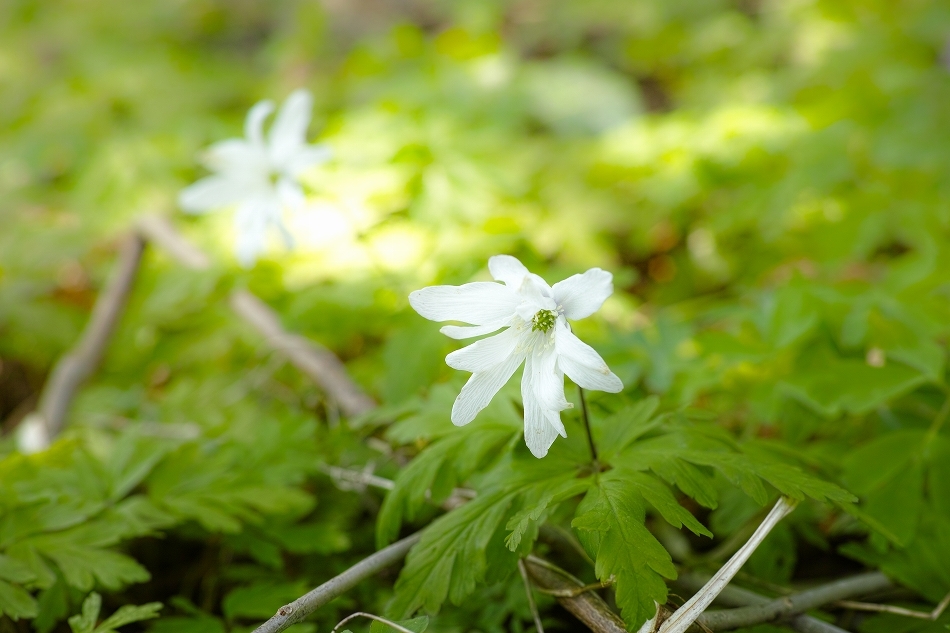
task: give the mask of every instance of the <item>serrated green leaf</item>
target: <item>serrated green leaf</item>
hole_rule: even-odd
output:
[[[642,497],[625,483],[622,472],[610,471],[600,476],[596,486],[592,487],[579,506],[572,524],[595,563],[595,572],[599,580],[605,581],[613,576],[616,580],[616,598],[629,629],[634,630],[656,614],[656,603],[666,603],[667,588],[663,578],[675,578],[677,574],[669,554],[645,526],[645,507]]]
[[[435,614],[447,598],[458,605],[485,576],[487,566],[486,549],[505,515],[514,495],[506,490],[482,495],[435,520],[425,529],[421,540],[409,553],[404,567],[395,586],[395,598],[389,610],[398,617],[406,618],[420,608]]]
[[[525,494],[529,497],[523,504],[522,509],[511,517],[505,527],[511,532],[506,538],[506,546],[513,552],[517,551],[524,535],[532,524],[536,524],[542,521],[546,512],[551,506],[555,506],[565,500],[586,491],[592,484],[591,479],[578,479],[571,473],[567,473],[565,481],[547,480]]]
[[[614,456],[640,437],[660,424],[661,420],[653,417],[660,400],[655,396],[650,396],[632,406],[619,411],[600,423],[595,425],[595,439],[600,451],[600,459],[606,463],[611,463]]]
[[[677,528],[685,526],[695,534],[713,537],[712,533],[681,505],[677,502],[670,490],[655,477],[636,471],[622,470],[619,475],[625,481],[636,489],[652,507],[658,511],[668,523]]]
[[[158,617],[158,613],[163,607],[162,603],[155,602],[139,606],[129,605],[125,605],[121,607],[113,614],[96,627],[94,633],[116,633],[116,629],[130,623],[153,619]]]
[[[394,489],[388,493],[377,519],[377,545],[383,547],[395,538],[404,519],[413,520],[422,508],[441,503],[462,480],[485,463],[498,457],[498,448],[514,438],[512,428],[483,424],[472,432],[466,429],[437,440],[423,450],[396,478]]]

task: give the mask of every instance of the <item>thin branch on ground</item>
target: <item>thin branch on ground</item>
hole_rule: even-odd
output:
[[[40,397],[37,412],[26,417],[22,424],[31,426],[21,430],[21,438],[30,438],[21,442],[21,449],[28,452],[35,452],[47,448],[62,430],[71,404],[78,388],[98,367],[129,297],[140,264],[145,243],[138,235],[130,235],[122,243],[115,271],[96,300],[90,318],[77,345],[69,352],[60,358],[54,367]]]
[[[889,613],[909,617],[933,621],[937,620],[947,608],[950,604],[950,594],[949,592],[931,612],[924,612],[888,605],[860,602],[845,600],[838,601],[835,606],[861,611],[880,612]]]
[[[395,481],[375,475],[372,471],[348,469],[329,465],[321,465],[317,468],[334,479],[338,486],[343,490],[357,489],[367,486],[388,490],[392,490],[395,486]],[[444,501],[442,507],[446,509],[452,509],[476,497],[476,491],[466,488],[454,488],[449,498]]]
[[[531,611],[537,633],[545,633],[538,610],[533,596],[531,583],[525,565],[524,560],[518,559],[518,567],[524,586],[530,611]]]
[[[357,490],[362,491],[368,486],[386,490],[392,490],[395,486],[394,481],[389,479],[377,476],[373,474],[372,469],[355,470],[334,466],[321,464],[317,466],[320,471],[332,478],[339,488],[343,490]]]
[[[281,325],[277,314],[257,297],[244,289],[234,291],[230,297],[229,302],[234,311],[257,330],[273,348],[287,357],[295,366],[306,374],[337,402],[344,413],[350,416],[360,415],[375,408],[375,402],[349,377],[343,364],[330,350],[302,336],[288,332]]]
[[[165,217],[157,215],[143,215],[136,221],[135,226],[140,235],[145,239],[157,246],[174,260],[185,267],[194,270],[202,270],[210,268],[211,260],[204,252],[183,237]]]
[[[707,613],[702,618],[704,624],[714,631],[723,631],[775,621],[844,599],[867,594],[892,587],[891,581],[884,575],[878,572],[870,572],[832,582],[812,589],[788,596],[775,599],[763,604]]]
[[[403,633],[415,633],[415,632],[397,623],[385,618],[364,612],[356,612],[343,619],[332,629],[331,633],[335,633],[347,622],[358,617],[364,617],[387,625]]]
[[[626,633],[626,628],[622,620],[610,608],[599,595],[592,591],[587,591],[575,596],[556,597],[559,603],[595,633]],[[585,586],[581,581],[547,561],[534,556],[530,556],[525,559],[526,570],[536,586],[543,590],[554,591],[574,590]]]
[[[335,402],[346,415],[353,416],[363,414],[375,408],[376,404],[348,375],[343,364],[330,350],[305,337],[287,332],[282,326],[278,314],[248,290],[237,290],[232,293],[229,303],[236,313],[257,330],[274,349],[285,356],[299,369],[308,376]],[[168,220],[159,216],[145,216],[138,221],[137,226],[141,234],[163,248],[167,254],[187,268],[199,270],[210,267],[210,260],[203,252],[179,234]]]
[[[724,588],[714,603],[729,607],[740,607],[764,605],[770,603],[773,599],[749,590],[729,585]],[[808,615],[801,614],[792,617],[783,623],[799,633],[847,633],[844,629]],[[709,580],[709,576],[692,572],[683,574],[675,581],[674,585],[688,591],[696,592]]]
[[[303,620],[309,615],[335,598],[341,595],[367,578],[402,559],[421,537],[421,533],[417,532],[373,554],[294,601],[282,607],[266,622],[255,629],[253,633],[278,633]]]

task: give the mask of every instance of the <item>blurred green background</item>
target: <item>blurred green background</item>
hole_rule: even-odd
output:
[[[947,336],[950,332],[950,4],[934,0],[710,0],[471,1],[3,0],[0,8],[0,466],[0,631],[57,630],[93,587],[106,592],[106,606],[160,599],[167,604],[153,631],[240,631],[372,549],[372,523],[380,496],[338,490],[319,471],[319,463],[374,464],[392,477],[415,444],[386,434],[377,420],[347,426],[323,395],[229,312],[223,300],[232,288],[248,287],[280,312],[285,327],[329,346],[389,413],[430,409],[445,415],[451,402],[428,399],[432,384],[462,380],[441,361],[454,344],[408,308],[407,293],[425,285],[485,279],[488,255],[511,252],[551,282],[596,265],[614,273],[616,292],[599,314],[575,326],[622,378],[631,398],[657,393],[665,406],[705,409],[741,438],[777,438],[806,456],[815,470],[855,491],[876,532],[848,517],[805,516],[776,539],[756,570],[774,583],[818,573],[796,559],[805,547],[824,573],[851,568],[836,546],[848,540],[848,555],[890,572],[933,601],[950,589],[950,542],[933,545],[950,521],[950,438],[934,419],[943,402]],[[304,177],[313,213],[292,225],[299,247],[287,252],[278,244],[250,271],[237,266],[228,214],[194,218],[176,212],[177,191],[204,175],[196,157],[211,142],[241,135],[244,114],[259,99],[281,100],[301,86],[317,97],[310,137],[333,146],[335,159]],[[170,214],[184,234],[214,255],[212,270],[189,273],[156,249],[149,250],[129,306],[100,371],[79,394],[66,436],[47,453],[26,457],[14,452],[13,430],[31,409],[52,363],[76,341],[130,224],[143,212]],[[519,630],[530,619],[524,599],[501,587],[508,602],[486,598],[440,616],[438,630]],[[319,616],[323,627],[351,611],[385,603],[393,580],[384,576]],[[710,518],[717,537],[734,531],[756,508],[737,505]]]

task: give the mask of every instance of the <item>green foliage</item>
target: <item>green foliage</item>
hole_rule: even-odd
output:
[[[613,471],[600,477],[598,484],[585,496],[571,525],[579,532],[584,547],[596,562],[595,572],[600,579],[617,578],[617,600],[628,626],[637,626],[656,614],[655,602],[665,603],[667,590],[662,578],[675,578],[677,574],[668,553],[644,526],[645,508],[641,497],[630,490],[619,471]]]
[[[671,558],[654,537],[670,526],[717,538],[689,540],[698,555],[744,529],[777,494],[828,503],[803,503],[745,568],[776,583],[797,578],[802,543],[845,552],[935,602],[949,591],[950,427],[945,422],[950,272],[950,121],[946,42],[950,11],[936,0],[911,3],[645,0],[578,3],[417,2],[365,12],[360,3],[98,2],[94,5],[11,0],[0,10],[0,257],[0,627],[27,618],[42,633],[54,630],[93,589],[119,605],[153,598],[169,605],[149,631],[246,631],[296,593],[319,584],[412,527],[426,530],[397,582],[392,612],[401,616],[455,602],[432,627],[517,632],[530,618],[514,567],[516,557],[555,548],[542,527],[573,528],[593,560],[567,562],[578,576],[616,577],[616,599],[631,627],[665,596]],[[173,220],[214,262],[207,271],[185,271],[158,248],[148,247],[125,313],[96,374],[78,390],[65,433],[46,453],[18,455],[13,435],[55,360],[75,344],[112,269],[118,238],[143,210],[174,213],[176,192],[203,174],[194,159],[211,142],[240,135],[245,111],[262,97],[280,100],[299,85],[313,90],[317,102],[309,138],[333,145],[334,161],[302,176],[313,215],[288,218],[298,247],[272,248],[252,271],[235,266],[228,213]],[[577,408],[563,415],[568,433],[540,463],[523,451],[517,376],[467,428],[451,426],[448,414],[464,378],[441,360],[458,345],[410,310],[406,295],[424,285],[484,280],[488,255],[513,253],[551,282],[596,265],[614,273],[615,292],[597,315],[571,324],[625,382],[621,395],[589,394],[599,464],[592,466]],[[329,347],[382,406],[352,420],[228,309],[233,288],[250,288],[277,311],[285,327]],[[357,607],[379,612],[392,597],[391,579],[382,576],[322,610],[308,626],[324,630]],[[331,484],[321,465],[365,470],[396,482],[384,499],[359,484]],[[884,614],[863,621],[864,630],[936,630],[946,623],[900,623]],[[457,487],[477,493],[463,506],[442,509]]]
[[[113,614],[97,625],[101,607],[101,596],[93,591],[83,602],[81,614],[70,617],[68,622],[73,633],[117,633],[117,629],[131,623],[156,618],[162,607],[161,603],[151,603],[140,606],[127,605],[122,607]]]

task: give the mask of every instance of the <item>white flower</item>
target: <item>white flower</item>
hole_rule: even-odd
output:
[[[459,427],[472,421],[524,361],[522,392],[525,416],[525,440],[532,453],[539,458],[545,455],[558,434],[567,437],[559,412],[571,406],[564,397],[564,373],[584,389],[618,392],[624,387],[597,353],[573,334],[566,319],[580,319],[593,314],[613,291],[611,274],[596,267],[550,286],[538,276],[531,273],[513,256],[499,255],[489,258],[489,269],[494,279],[503,283],[477,282],[456,286],[432,286],[414,292],[409,295],[410,304],[423,317],[436,321],[459,321],[473,326],[444,326],[441,331],[452,338],[463,339],[490,333],[505,327],[504,331],[449,354],[446,358],[448,366],[473,373],[456,400],[452,412],[452,422]]]
[[[265,246],[266,229],[272,224],[278,228],[288,247],[293,245],[292,239],[282,220],[284,207],[299,208],[305,204],[305,198],[297,179],[304,170],[329,159],[331,150],[324,145],[306,145],[306,132],[310,121],[313,99],[308,91],[301,89],[292,93],[283,104],[265,141],[263,125],[274,109],[273,101],[260,101],[249,110],[245,123],[245,138],[221,141],[209,147],[202,162],[215,173],[180,191],[179,204],[185,212],[200,213],[237,205],[234,219],[237,238],[236,250],[239,261],[246,267],[251,266]]]

